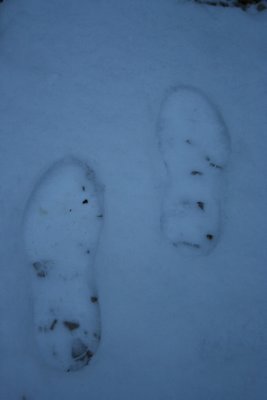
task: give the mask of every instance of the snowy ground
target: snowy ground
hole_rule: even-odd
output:
[[[0,125],[1,173],[1,325],[0,398],[10,400],[84,399],[101,400],[226,400],[264,400],[267,387],[266,291],[267,231],[266,175],[267,77],[267,12],[213,7],[173,0],[87,0],[75,1],[7,0],[0,4],[0,43],[1,121]],[[76,316],[83,318],[87,311],[81,296],[87,291],[91,297],[97,296],[99,307],[91,322],[101,331],[100,343],[89,363],[76,371],[64,372],[69,360],[52,366],[50,350],[55,344],[64,350],[75,337],[76,328],[67,335],[64,325],[72,311],[75,315],[70,322],[80,323]],[[82,171],[89,166],[97,177],[85,189],[88,199],[94,196],[97,187],[101,188],[101,201],[93,203],[93,210],[103,212],[100,230],[94,221],[86,231],[86,218],[91,221],[93,213],[84,216],[83,191]],[[62,320],[53,324],[53,334],[60,327],[62,334],[56,337],[56,343],[45,342],[35,328],[51,308],[46,293],[60,294],[53,297]],[[196,172],[207,148],[223,162],[223,171],[208,164],[222,165],[212,158],[204,165],[210,177],[204,186],[198,184],[195,190],[183,176],[185,166]],[[82,249],[88,241],[95,250],[94,260],[87,263],[85,256],[77,256],[77,265],[71,269],[72,249],[67,232],[72,233]],[[214,245],[202,252],[195,246],[182,246],[182,242],[197,244],[201,229],[212,226],[216,233]],[[53,207],[54,194],[59,204],[79,201],[78,218],[72,213],[70,222]],[[183,137],[184,152],[172,130],[173,126],[196,128],[193,138]],[[88,288],[78,283],[75,289],[71,284],[72,272],[84,277],[88,269]],[[58,275],[47,289],[37,287],[52,268]],[[42,215],[51,218],[38,230],[35,224],[41,208]],[[188,91],[183,100],[169,100],[186,86]],[[189,108],[201,110],[194,118],[186,117]],[[169,136],[167,143],[172,155],[162,146],[160,138]],[[172,213],[176,195],[179,200],[179,213]],[[212,204],[208,219],[203,218],[206,204]],[[188,100],[188,92],[201,96],[200,100]],[[56,235],[60,235],[58,251],[52,245]],[[227,142],[221,139],[220,125],[227,136]],[[37,202],[51,206],[52,215]],[[48,260],[51,252],[54,263],[40,263]],[[94,273],[90,279],[89,268],[92,262]],[[45,229],[51,233],[44,244]],[[194,196],[205,194],[205,200]],[[64,273],[64,257],[68,268]],[[183,217],[178,229],[179,214]],[[66,302],[66,292],[72,293]]]

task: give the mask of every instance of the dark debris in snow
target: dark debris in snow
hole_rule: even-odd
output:
[[[253,7],[259,12],[263,11],[267,9],[267,4],[266,0],[194,0],[195,2],[199,4],[203,4],[215,7],[220,7],[227,8],[231,7],[243,9],[241,10],[246,11],[250,8]]]
[[[76,322],[70,321],[63,321],[64,326],[71,331],[78,329],[80,326],[80,324]]]
[[[47,276],[48,272],[48,268],[45,262],[44,262],[36,261],[38,262],[34,262],[32,265],[38,277],[43,278]]]

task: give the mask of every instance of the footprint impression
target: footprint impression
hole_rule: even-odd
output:
[[[31,196],[25,213],[24,226],[24,235],[26,250],[29,257],[32,274],[32,280],[34,311],[34,325],[36,337],[42,357],[50,365],[66,371],[76,370],[88,364],[98,347],[101,335],[99,306],[94,279],[94,273],[93,264],[103,220],[102,195],[102,190],[96,179],[94,171],[84,163],[71,157],[56,163],[48,170],[37,184]]]
[[[223,178],[226,164],[230,150],[230,142],[225,124],[217,108],[202,94],[197,90],[185,87],[181,87],[174,90],[169,94],[163,103],[160,115],[158,132],[159,138],[159,147],[166,167],[168,180],[163,202],[161,220],[161,227],[164,235],[170,243],[183,253],[192,255],[208,254],[215,246],[218,241],[221,229],[220,214],[222,202],[221,198],[223,187]]]

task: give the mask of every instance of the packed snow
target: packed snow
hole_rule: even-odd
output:
[[[207,253],[212,249],[219,238],[221,229],[220,224],[220,212],[223,194],[220,186],[221,176],[226,164],[230,150],[230,143],[225,126],[219,115],[201,94],[189,88],[179,88],[168,96],[160,116],[159,131],[159,144],[169,176],[169,184],[166,188],[166,197],[161,218],[163,230],[172,245],[188,250],[191,256],[193,250],[196,255]]]
[[[93,170],[74,159],[66,159],[52,166],[40,183],[29,202],[24,222],[25,228],[24,236],[26,249],[34,271],[32,286],[34,294],[34,321],[36,336],[43,357],[52,366],[58,367],[66,371],[75,370],[80,368],[87,364],[97,349],[100,337],[100,319],[95,285],[94,270],[94,260],[103,218],[103,212],[101,208],[101,192]]]
[[[266,294],[267,236],[266,134],[267,120],[267,10],[213,7],[189,1],[167,0],[84,0],[78,1],[6,0],[0,4],[0,100],[1,250],[0,398],[4,400],[56,400],[60,399],[99,400],[264,400],[267,388],[267,298]]]

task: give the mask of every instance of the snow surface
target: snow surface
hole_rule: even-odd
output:
[[[36,336],[43,358],[51,365],[67,371],[78,369],[86,364],[95,352],[98,346],[100,337],[100,316],[95,285],[94,268],[94,260],[103,221],[103,211],[101,207],[101,188],[92,169],[75,159],[69,158],[61,161],[52,166],[38,185],[30,199],[25,215],[24,228],[24,237],[26,251],[33,267],[32,282],[34,309],[34,321]]]
[[[113,400],[205,400],[210,399],[265,400],[267,385],[266,292],[267,226],[266,222],[267,80],[267,13],[212,7],[173,0],[84,0],[78,1],[5,0],[0,6],[0,52],[1,122],[0,126],[1,216],[1,325],[0,398],[10,400],[74,399]],[[98,349],[88,366],[69,373],[50,366],[44,359],[38,345],[38,336],[35,331],[37,291],[33,290],[33,269],[25,241],[25,226],[32,194],[37,193],[47,172],[59,161],[73,157],[94,170],[103,190],[104,217],[94,263],[96,286],[100,309],[101,339]],[[163,104],[169,93],[182,86],[189,86],[204,94],[217,109],[225,124],[231,143],[227,165],[224,170],[222,205],[222,231],[215,248],[208,255],[186,256],[166,240],[161,221],[168,176],[158,144],[158,125]]]
[[[161,219],[163,232],[173,246],[178,247],[182,251],[191,255],[207,254],[212,250],[219,239],[221,231],[221,224],[220,217],[223,200],[222,179],[228,157],[230,153],[230,142],[224,122],[215,108],[202,94],[191,88],[180,87],[168,95],[160,113],[159,132],[159,145],[168,174],[169,181],[166,187]]]

